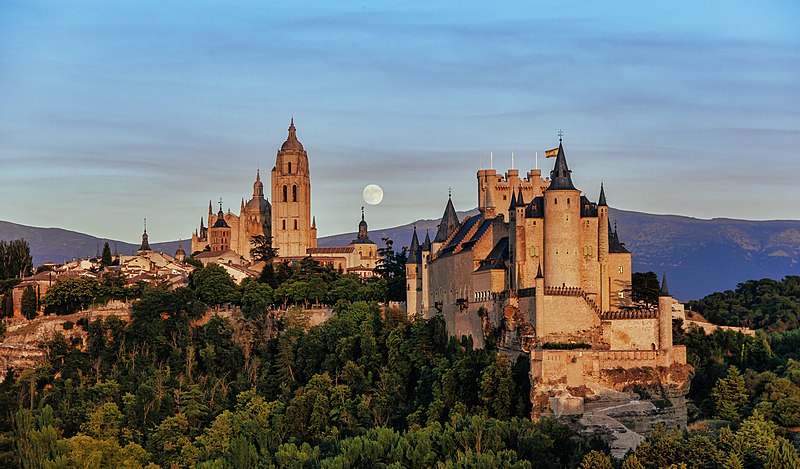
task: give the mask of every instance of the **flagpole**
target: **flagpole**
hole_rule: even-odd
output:
[[[511,161],[511,169],[515,169],[514,160],[514,153],[512,150]]]
[[[535,162],[535,169],[539,170],[538,169],[538,151],[536,151]]]
[[[494,169],[493,166],[493,152],[490,151],[490,169]]]

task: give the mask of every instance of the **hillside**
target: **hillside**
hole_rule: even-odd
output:
[[[27,240],[31,248],[34,265],[38,265],[50,261],[60,263],[76,258],[84,258],[88,256],[95,256],[99,249],[101,252],[105,242],[109,242],[112,252],[117,249],[120,254],[129,255],[136,251],[141,245],[99,238],[86,234],[59,228],[46,228],[26,226],[5,221],[0,221],[0,239],[5,240],[17,239],[21,238]],[[177,250],[179,242],[174,241],[159,243],[150,243],[152,250],[172,254]],[[189,246],[184,241],[183,245],[186,250]]]
[[[617,223],[620,238],[633,253],[634,271],[655,271],[660,277],[663,272],[668,274],[671,292],[680,300],[700,298],[712,292],[734,289],[738,283],[751,279],[769,278],[780,279],[787,275],[800,275],[800,221],[750,221],[727,219],[703,220],[689,217],[670,215],[658,215],[611,209],[611,219]],[[0,239],[24,238],[30,243],[35,265],[49,260],[59,262],[76,257],[93,256],[106,240],[89,235],[57,228],[38,228],[0,221]],[[434,237],[439,219],[428,219],[390,228],[372,229],[369,236],[378,243],[383,238],[393,239],[396,247],[409,246],[414,225],[423,241],[426,230]],[[345,245],[355,238],[355,232],[319,238],[319,246]],[[113,251],[115,242],[120,253],[132,253],[138,246],[133,244],[109,240]],[[178,241],[152,244],[153,249],[172,253],[177,249]],[[458,213],[461,220],[467,213],[473,215],[474,211]]]

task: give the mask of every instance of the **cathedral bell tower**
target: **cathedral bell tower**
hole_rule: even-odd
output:
[[[273,247],[277,248],[279,257],[306,257],[307,249],[316,245],[315,232],[312,228],[310,178],[308,158],[303,146],[297,139],[293,118],[288,131],[288,137],[277,154],[275,166],[272,170],[272,227]]]

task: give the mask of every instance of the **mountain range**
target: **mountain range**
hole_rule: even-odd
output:
[[[732,290],[738,283],[752,279],[769,278],[780,279],[787,275],[800,275],[800,220],[751,221],[719,218],[707,220],[675,215],[660,215],[611,209],[610,218],[617,228],[620,239],[633,254],[633,271],[655,271],[658,275],[667,274],[671,293],[680,300],[696,299],[716,291]],[[6,240],[22,238],[28,241],[36,266],[46,261],[63,262],[70,259],[97,255],[107,240],[112,249],[124,254],[131,254],[140,246],[119,241],[101,239],[90,235],[62,229],[33,227],[0,221],[0,239]],[[383,238],[393,239],[396,250],[409,245],[415,226],[422,241],[427,230],[433,238],[438,225],[439,219],[424,219],[396,227],[370,230],[370,237],[380,245]],[[318,240],[318,246],[346,245],[357,236],[354,232],[325,237]],[[152,249],[172,254],[177,250],[179,241],[150,244]],[[459,212],[460,219],[477,211]],[[189,243],[183,241],[183,247],[188,251]]]

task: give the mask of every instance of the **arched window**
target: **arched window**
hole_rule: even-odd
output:
[[[297,230],[298,228],[298,221],[296,220],[294,220],[294,229]]]
[[[282,189],[282,199],[285,203],[287,200],[287,187],[285,184]]]
[[[291,174],[292,172],[292,164],[290,161],[288,164],[288,173]]]
[[[295,202],[297,201],[297,186],[295,185],[293,185],[292,190],[292,201]]]
[[[282,229],[285,230],[286,230],[286,220],[282,220]]]

